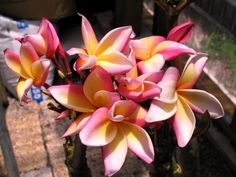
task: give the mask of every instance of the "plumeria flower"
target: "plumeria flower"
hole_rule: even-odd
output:
[[[171,29],[167,36],[167,40],[175,41],[181,43],[186,43],[184,42],[188,41],[192,34],[194,25],[191,21],[184,23],[177,26]]]
[[[17,94],[20,101],[23,101],[27,103],[31,100],[28,96],[27,98],[27,93],[31,86],[33,85],[37,87],[43,86],[45,84],[48,74],[50,66],[50,61],[46,59],[40,60],[38,55],[33,47],[29,42],[26,42],[21,45],[20,50],[20,55],[18,55],[13,52],[9,49],[6,49],[4,52],[5,59],[8,66],[10,68],[15,72],[20,75],[20,78],[17,84]]]
[[[91,25],[87,19],[81,14],[82,20],[82,35],[85,47],[86,48],[72,48],[66,52],[70,55],[79,54],[79,58],[77,60],[74,65],[74,69],[78,72],[82,70],[89,69],[93,68],[94,66],[98,65],[105,69],[109,74],[113,75],[118,74],[122,74],[129,71],[132,67],[132,64],[123,53],[121,53],[125,46],[129,40],[133,35],[132,27],[128,26],[116,28],[109,32],[102,38],[99,43],[97,39]]]
[[[151,72],[156,72],[161,70],[165,63],[165,61],[173,59],[178,56],[185,54],[192,54],[196,53],[193,49],[186,46],[182,44],[178,43],[178,41],[183,41],[188,38],[189,35],[183,36],[182,31],[190,31],[183,27],[178,27],[176,28],[170,32],[167,41],[164,37],[160,36],[153,36],[141,38],[142,39],[131,40],[129,44],[133,48],[135,55],[135,57],[139,60],[140,60],[137,65],[140,72],[144,73]]]
[[[71,125],[64,135],[64,137],[77,132],[83,127],[82,125],[88,120],[91,115],[97,108],[102,107],[112,107],[113,103],[120,99],[120,95],[115,91],[112,81],[111,76],[102,68],[98,66],[89,74],[85,81],[83,85],[74,84],[51,86],[49,90],[52,96],[62,105],[67,108],[82,113]]]
[[[37,52],[39,56],[46,55],[46,58],[51,59],[49,58],[53,58],[60,42],[55,29],[51,23],[45,18],[43,18],[38,31],[37,34],[28,35],[23,38],[19,39],[19,41],[24,42],[30,42],[33,46]]]
[[[137,102],[141,102],[151,98],[157,96],[161,91],[160,87],[157,86],[157,82],[159,82],[163,76],[163,72],[151,72],[143,74],[139,76],[138,77],[138,73],[134,54],[132,51],[132,47],[131,50],[129,58],[135,66],[125,75],[127,76],[122,76],[117,79],[118,83],[119,83],[118,90],[121,95],[127,98]]]
[[[125,160],[127,153],[128,148],[136,155],[143,160],[148,163],[152,162],[154,158],[154,151],[152,142],[149,136],[145,130],[138,125],[132,122],[144,122],[144,117],[146,113],[143,108],[136,103],[132,101],[128,100],[119,100],[113,104],[113,106],[109,108],[105,107],[100,108],[95,111],[91,117],[84,126],[79,134],[82,143],[88,146],[101,146],[102,150],[102,154],[104,161],[105,172],[105,176],[111,176],[120,170]]]
[[[153,98],[152,102],[146,117],[146,122],[153,122],[166,120],[171,118],[173,128],[176,135],[178,145],[183,148],[189,141],[192,136],[195,127],[196,121],[193,111],[202,114],[206,111],[208,111],[211,117],[215,119],[222,117],[224,115],[224,111],[222,106],[220,102],[213,95],[202,90],[193,89],[193,87],[202,72],[208,57],[204,54],[198,54],[191,57],[186,64],[180,77],[179,72],[177,68],[173,67],[168,68],[163,77],[162,81],[158,83],[158,86],[162,88],[160,96]]]

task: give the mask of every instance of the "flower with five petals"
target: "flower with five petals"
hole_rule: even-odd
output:
[[[132,27],[128,26],[116,28],[109,32],[102,38],[100,42],[98,42],[92,27],[88,20],[83,16],[81,14],[82,18],[82,35],[85,46],[85,48],[72,48],[66,52],[70,55],[75,54],[80,55],[74,64],[74,69],[78,72],[82,70],[89,69],[93,68],[93,67],[98,65],[105,69],[109,74],[113,75],[118,74],[122,74],[128,72],[132,68],[132,64],[125,55],[121,52],[124,48],[133,34]]]
[[[74,121],[68,129],[63,136],[67,136],[74,133],[80,131],[84,124],[89,118],[96,109],[100,107],[111,107],[112,104],[118,100],[120,100],[120,96],[115,90],[112,81],[111,76],[101,67],[97,66],[88,76],[85,81],[83,85],[78,84],[74,84],[60,85],[52,86],[48,89],[52,96],[61,104],[67,108],[81,113]]]
[[[134,54],[131,47],[131,53],[130,51],[129,59],[133,62],[134,66],[126,75],[127,76],[120,76],[117,80],[119,84],[118,86],[118,90],[121,95],[136,102],[141,102],[156,96],[160,94],[161,90],[160,87],[157,86],[157,82],[159,82],[163,76],[163,72],[162,71],[156,72],[151,72],[145,73],[139,76],[138,77],[138,73]]]
[[[4,52],[5,59],[8,66],[10,68],[15,72],[20,75],[20,78],[17,84],[17,94],[20,101],[29,102],[31,98],[27,97],[27,93],[31,86],[33,85],[37,87],[39,87],[45,84],[48,74],[50,66],[50,61],[46,59],[44,59],[40,60],[38,55],[33,47],[29,42],[26,42],[21,45],[20,50],[20,55],[18,55],[13,52],[9,49],[6,49]]]
[[[206,111],[208,111],[211,117],[216,119],[221,117],[225,114],[222,106],[218,100],[213,95],[202,90],[193,89],[194,84],[195,84],[199,77],[207,60],[207,56],[204,54],[196,54],[198,55],[191,56],[184,68],[180,77],[179,72],[177,68],[173,67],[168,68],[163,77],[162,81],[158,83],[158,86],[162,88],[160,96],[154,98],[151,104],[148,112],[145,118],[147,122],[153,122],[166,120],[171,118],[172,126],[176,135],[178,145],[183,148],[189,141],[192,136],[195,127],[196,121],[193,111],[203,114]]]
[[[118,171],[122,166],[125,160],[128,148],[136,155],[143,160],[148,163],[152,162],[154,158],[154,151],[152,142],[149,136],[145,130],[139,126],[144,123],[144,119],[146,112],[143,108],[136,103],[130,100],[120,100],[115,102],[111,108],[103,107],[96,110],[91,117],[84,126],[79,134],[81,140],[83,144],[90,146],[101,146],[105,169],[105,176],[111,176]]]
[[[131,40],[129,44],[133,48],[135,55],[135,56],[139,61],[137,64],[138,68],[141,73],[154,72],[160,71],[164,65],[166,61],[171,60],[178,56],[186,54],[192,54],[197,53],[193,49],[186,46],[178,42],[185,42],[189,37],[191,33],[191,24],[189,23],[187,24],[183,24],[182,26],[178,26],[172,29],[169,34],[167,38],[167,39],[161,36],[153,36],[141,38],[142,39]],[[187,31],[188,32],[190,33],[187,34],[182,34]]]

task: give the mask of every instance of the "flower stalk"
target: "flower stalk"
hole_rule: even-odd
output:
[[[91,177],[90,169],[89,168],[87,164],[86,153],[86,146],[82,144],[79,137],[75,136],[73,141],[72,138],[73,137],[67,137],[65,142],[64,147],[66,158],[65,163],[67,166],[67,167],[70,177],[77,177],[81,176],[86,177]]]

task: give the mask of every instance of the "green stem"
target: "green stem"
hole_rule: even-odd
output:
[[[51,58],[51,59],[55,65],[56,68],[59,75],[65,82],[69,84],[70,83],[72,83],[70,81],[64,73],[63,69],[55,56]]]
[[[156,177],[156,176],[161,177],[172,177],[173,174],[172,169],[172,159],[174,154],[174,150],[176,145],[175,141],[173,137],[173,134],[170,128],[170,126],[169,124],[165,124],[154,132],[153,140],[155,149],[155,153],[156,155],[154,161],[154,168],[152,172],[151,171],[151,176]]]
[[[60,58],[62,61],[65,67],[66,72],[66,76],[70,78],[72,74],[69,64],[66,58],[65,52],[62,45],[61,46],[61,42],[58,47],[58,54],[60,57]]]
[[[91,177],[90,169],[89,168],[87,164],[86,153],[86,146],[82,144],[78,135],[76,135],[74,140],[73,142],[71,138],[68,139],[66,144],[64,144],[64,146],[66,154],[66,162],[65,162],[68,168],[68,170],[70,177]]]

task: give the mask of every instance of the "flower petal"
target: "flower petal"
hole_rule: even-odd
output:
[[[31,66],[31,71],[34,78],[34,83],[33,83],[35,87],[41,86],[45,83],[49,72],[50,66],[50,61],[46,59],[41,59],[43,60],[38,60],[34,62]]]
[[[131,46],[134,51],[136,58],[142,60],[146,60],[152,57],[152,54],[155,47],[157,45],[161,42],[165,40],[165,38],[161,36],[149,36],[151,37],[147,37],[135,40],[131,40],[130,43]]]
[[[157,71],[159,72],[146,73],[142,75],[145,75],[145,80],[148,81],[155,83],[157,83],[161,81],[163,77],[164,73],[163,71]]]
[[[116,101],[120,100],[120,95],[116,92],[110,92],[105,90],[101,90],[101,91],[96,92],[94,96],[94,103],[96,106],[97,107],[108,107],[108,108],[112,106]]]
[[[177,110],[176,103],[169,103],[163,102],[159,100],[153,100],[150,106],[147,114],[145,118],[146,121],[150,123],[153,122],[161,121],[166,120],[170,118],[175,114]]]
[[[134,102],[130,100],[120,100],[113,104],[114,105],[110,108],[109,113],[109,117],[112,121],[116,121],[116,117],[118,116],[122,116],[123,118],[128,117],[136,110],[137,106],[138,105]]]
[[[24,38],[23,37],[23,42],[27,42],[26,41],[30,42],[40,56],[43,55],[45,55],[47,50],[45,42],[43,37],[41,36],[43,35],[37,34],[32,34],[34,35],[29,35]]]
[[[70,136],[71,135],[75,133],[77,133],[84,127],[88,120],[91,116],[91,114],[89,114],[83,113],[74,120],[66,131],[63,135],[62,137]]]
[[[89,101],[84,94],[83,89],[84,88],[80,85],[59,85],[57,86],[52,86],[48,89],[52,95],[59,103],[68,108],[79,112],[93,112],[95,108],[94,107]]]
[[[4,54],[6,63],[11,70],[12,70],[21,76],[26,79],[27,78],[29,78],[29,76],[23,69],[21,65],[20,58],[20,57],[9,49],[5,49],[7,50],[4,50]]]
[[[115,91],[114,90],[114,88],[111,77],[104,69],[98,66],[90,73],[84,83],[83,90],[84,88],[84,93],[85,95],[91,103],[95,103],[94,96],[96,93],[97,92],[103,90],[111,92]]]
[[[67,52],[68,55],[72,55],[81,53],[82,54],[87,54],[86,50],[82,48],[70,48]]]
[[[169,67],[164,74],[164,75],[161,81],[157,84],[162,90],[162,91],[159,97],[155,97],[156,100],[161,100],[162,102],[171,103],[176,102],[177,98],[176,91],[176,84],[179,78],[179,72],[177,68],[173,67]]]
[[[177,111],[173,119],[173,127],[177,140],[178,145],[179,147],[183,147],[187,145],[187,144],[191,138],[195,127],[195,123],[196,123],[195,117],[190,107],[180,98],[179,99],[177,103]]]
[[[95,54],[95,53],[98,43],[96,36],[92,27],[90,23],[85,16],[84,16],[80,14],[79,14],[82,18],[81,28],[83,40],[85,45],[85,49],[86,48],[89,55],[91,55]]]
[[[51,23],[45,18],[43,18],[41,23],[40,26],[38,33],[44,38],[44,40],[46,47],[47,50],[46,55],[49,58],[51,58],[54,54],[59,44],[59,42],[60,42],[55,29]]]
[[[146,126],[146,124],[145,119],[144,119],[147,113],[147,110],[142,107],[141,106],[137,104],[137,107],[135,111],[128,117],[123,120],[125,120],[129,122],[137,125],[142,127]]]
[[[117,126],[109,120],[108,115],[108,109],[103,107],[98,109],[93,113],[91,117],[87,122],[83,128],[80,132],[80,138],[82,143],[89,146],[102,146],[106,145],[112,141],[113,141],[117,134]]]
[[[129,71],[130,71],[133,66],[132,62],[128,60],[128,58],[123,54],[119,52],[115,51],[114,51],[111,53],[102,55],[98,57],[97,64],[98,65],[105,69],[109,74],[114,75],[119,74],[123,74]]]
[[[74,70],[78,72],[81,70],[90,69],[94,67],[96,65],[97,57],[93,55],[89,55],[80,53],[78,58],[74,64]]]
[[[145,81],[143,85],[144,85],[144,90],[142,94],[136,99],[134,100],[137,102],[141,102],[159,95],[161,92],[162,91],[160,87],[156,86],[158,85],[152,82],[146,81]]]
[[[221,104],[218,99],[211,94],[206,92],[206,91],[194,89],[185,89],[181,90],[178,90],[178,93],[193,110],[195,111],[203,114],[206,111],[208,111],[211,117],[212,116],[214,118],[219,118],[224,116],[224,110]]]
[[[131,46],[130,48],[130,52],[128,56],[128,60],[131,61],[131,62],[133,65],[132,69],[128,72],[126,73],[126,77],[134,78],[138,77],[138,71],[137,67],[136,62],[135,54]]]
[[[184,45],[173,41],[164,41],[157,45],[153,51],[153,54],[157,54],[155,53],[161,54],[164,58],[166,60],[170,60],[178,56],[185,54],[194,54],[196,53],[195,50]]]
[[[43,36],[44,39],[47,38],[47,32],[48,24],[48,20],[45,18],[43,18],[40,25],[37,33]]]
[[[190,57],[185,66],[182,73],[177,85],[178,89],[181,89],[192,88],[200,76],[207,61],[207,55],[203,53],[197,53],[197,54]]]
[[[151,58],[150,58],[146,60],[138,62],[137,65],[140,72],[142,73],[157,72],[161,70],[165,63],[165,60],[162,55],[158,54],[153,55]]]
[[[168,34],[167,36],[167,40],[175,41],[180,43],[184,43],[191,37],[193,30],[194,25],[193,24],[190,20],[189,22],[184,23],[173,28],[171,30]]]
[[[128,148],[127,144],[127,140],[122,130],[119,130],[117,134],[117,135],[112,142],[102,147],[102,153],[104,161],[105,172],[105,176],[111,176],[120,170],[120,169],[124,163],[127,153]]]
[[[119,86],[119,90],[118,88],[120,95],[121,95],[132,100],[136,100],[138,97],[142,95],[143,89],[143,85],[142,85],[139,87],[133,90],[130,89],[124,85],[120,84]]]
[[[124,132],[128,142],[128,146],[131,151],[136,155],[147,163],[151,163],[154,159],[154,150],[152,142],[148,134],[145,130],[138,126],[137,125],[126,122],[122,122],[122,126],[120,126]]]
[[[48,21],[47,35],[47,39],[48,43],[46,57],[51,58],[55,53],[57,49],[60,42],[58,37],[56,31],[53,26],[48,20],[47,23]]]
[[[32,45],[28,42],[26,42],[21,44],[20,52],[20,56],[21,62],[22,67],[27,74],[28,75],[31,77],[33,77],[32,73],[31,72],[31,66],[35,61],[39,60],[39,57],[36,52]]]
[[[122,50],[125,46],[129,40],[131,36],[132,32],[133,34],[132,27],[130,26],[126,26],[122,27],[116,28],[107,33],[102,39],[99,43],[96,51],[96,55],[103,55],[106,53],[111,53],[114,51],[122,51]]]
[[[60,113],[55,119],[58,120],[63,119],[71,114],[71,110],[67,109],[66,110]]]
[[[28,104],[31,100],[27,95],[28,92],[33,83],[33,80],[32,79],[28,79],[26,80],[22,78],[20,78],[18,82],[16,87],[17,95],[21,103],[22,101]]]
[[[118,90],[121,95],[130,99],[134,99],[138,97],[142,94],[143,90],[143,81],[140,79],[139,81],[138,78],[133,78],[121,77],[117,80],[119,83],[119,85]]]

